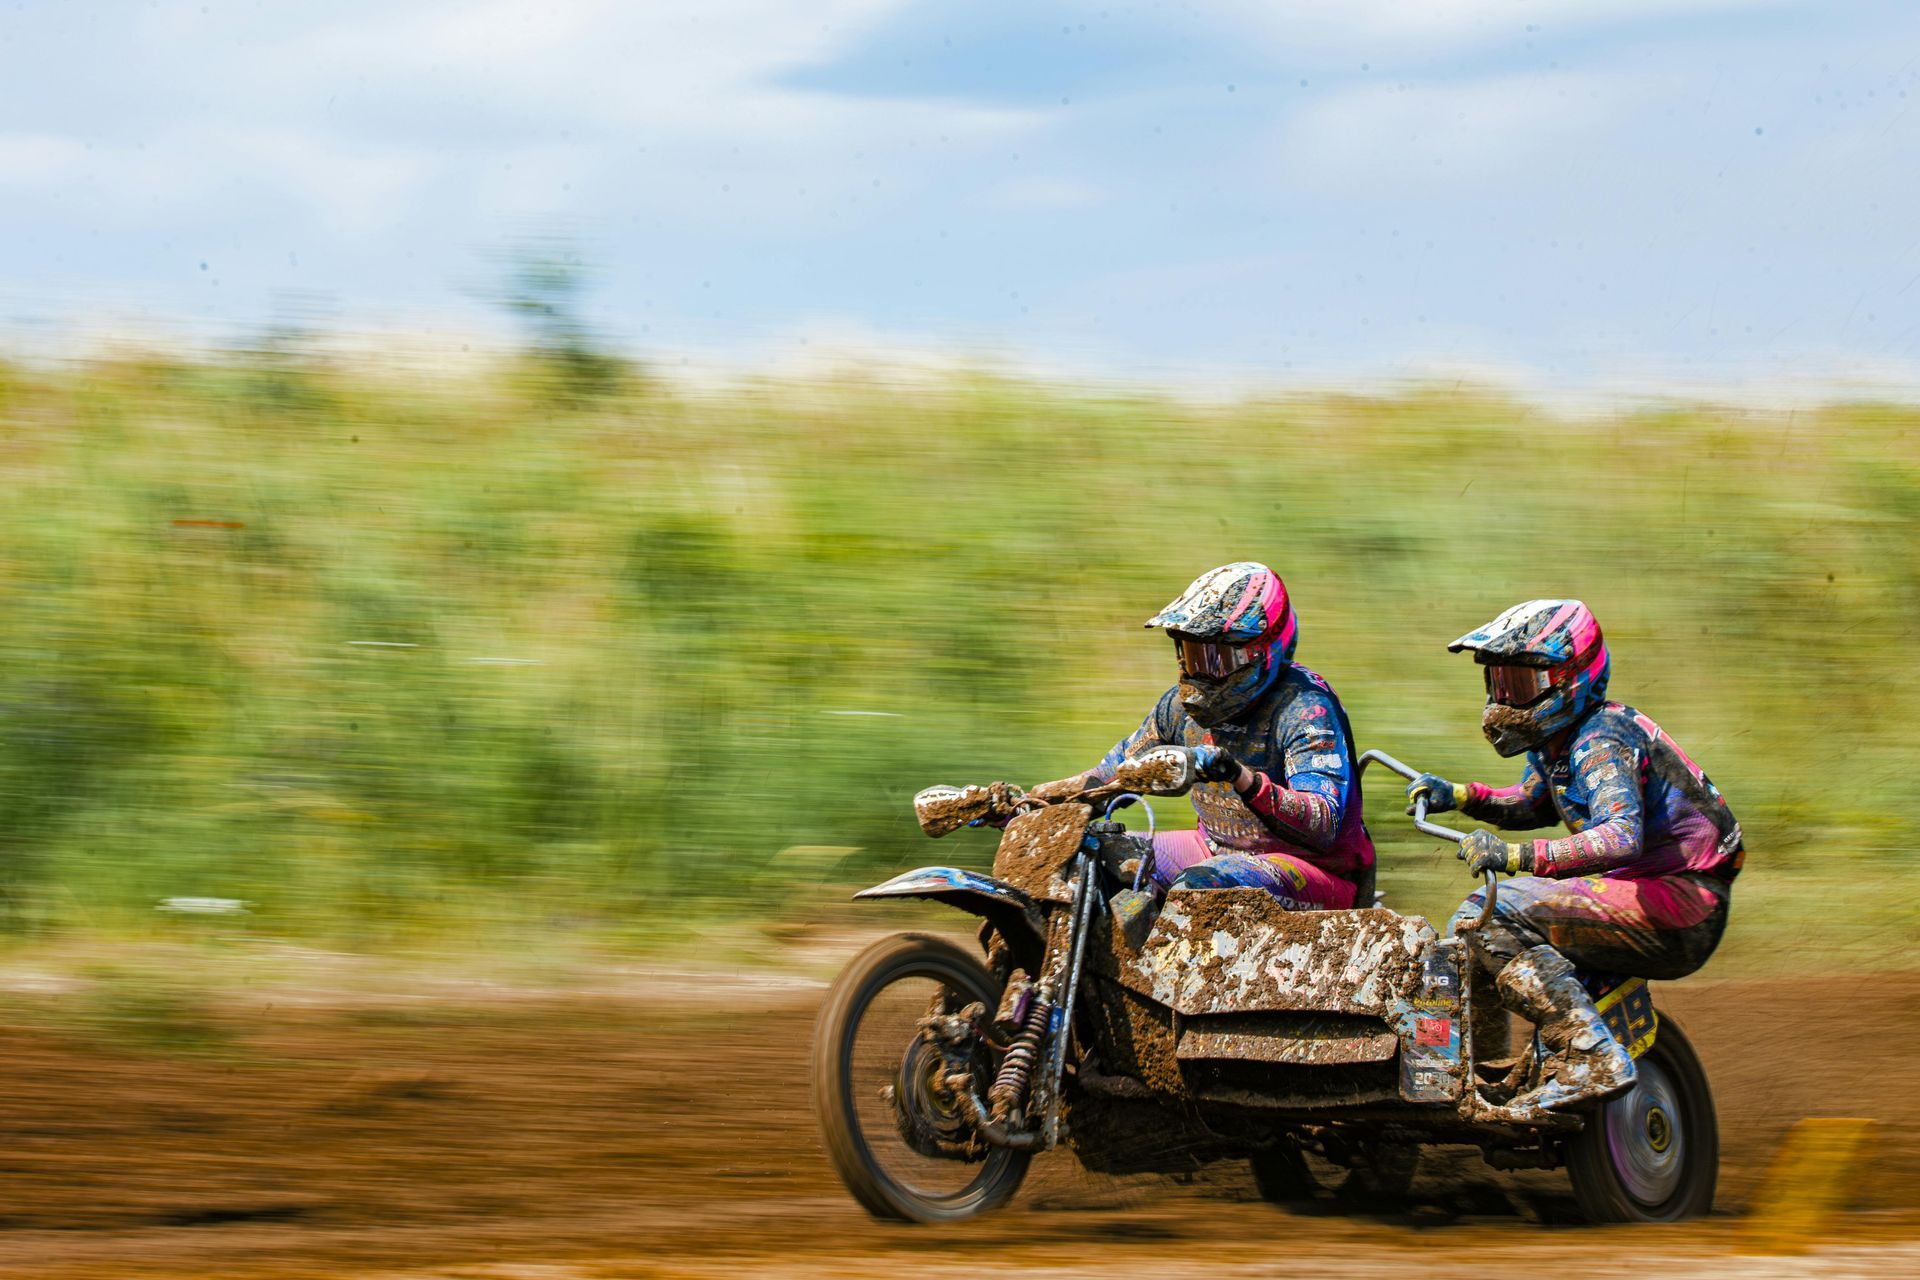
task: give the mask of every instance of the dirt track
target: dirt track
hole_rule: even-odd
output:
[[[1011,1211],[966,1228],[933,1230],[873,1224],[845,1197],[820,1154],[805,1099],[805,1048],[818,990],[728,984],[705,996],[681,979],[591,1000],[357,1007],[235,1006],[225,1047],[187,1057],[116,1053],[43,1030],[7,1028],[0,1106],[0,1275],[167,1275],[597,1277],[777,1270],[786,1274],[984,1274],[1031,1266],[1064,1275],[1099,1270],[1137,1274],[1515,1274],[1548,1264],[1580,1274],[1619,1270],[1740,1275],[1920,1274],[1920,974],[1862,986],[1849,979],[1804,979],[1790,984],[1697,981],[1662,991],[1662,1005],[1684,1019],[1715,1080],[1726,1147],[1718,1216],[1712,1223],[1655,1231],[1561,1229],[1572,1205],[1557,1175],[1497,1175],[1464,1158],[1423,1175],[1416,1205],[1390,1216],[1289,1214],[1257,1202],[1242,1171],[1224,1167],[1196,1184],[1090,1178],[1061,1155],[1044,1160]],[[1739,1213],[1787,1125],[1806,1114],[1872,1115],[1883,1123],[1882,1151],[1844,1236],[1817,1259],[1785,1262],[1733,1257]]]

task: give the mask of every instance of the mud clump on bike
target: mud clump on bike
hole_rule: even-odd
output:
[[[1061,804],[1026,813],[1009,823],[993,862],[996,877],[1036,898],[1066,902],[1071,890],[1060,875],[1079,851],[1081,839],[1092,813],[1085,804]]]

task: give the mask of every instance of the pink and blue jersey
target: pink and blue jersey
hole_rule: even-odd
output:
[[[1695,871],[1730,883],[1739,870],[1744,853],[1740,828],[1716,786],[1656,723],[1631,707],[1609,701],[1594,709],[1574,728],[1565,753],[1553,758],[1530,751],[1520,784],[1496,790],[1479,783],[1470,784],[1460,806],[1464,814],[1508,828],[1538,828],[1564,822],[1571,836],[1533,842],[1535,874],[1555,878],[1596,875],[1641,880]]]
[[[1199,783],[1190,794],[1205,844],[1219,854],[1289,855],[1343,880],[1353,881],[1374,864],[1374,847],[1362,819],[1362,802],[1351,729],[1337,697],[1322,676],[1291,663],[1245,713],[1231,723],[1206,729],[1184,712],[1178,686],[1165,692],[1138,729],[1110,750],[1093,772],[1103,779],[1111,778],[1120,762],[1153,745],[1221,745],[1258,776],[1255,790],[1244,800],[1229,783]]]

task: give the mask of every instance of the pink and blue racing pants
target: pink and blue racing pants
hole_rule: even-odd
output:
[[[1293,854],[1232,851],[1216,853],[1199,830],[1160,832],[1154,836],[1154,881],[1165,888],[1202,889],[1246,887],[1264,889],[1289,910],[1347,909],[1354,905],[1355,885]]]
[[[1498,966],[1528,949],[1548,943],[1581,969],[1664,980],[1678,979],[1697,970],[1713,952],[1726,926],[1731,888],[1721,878],[1697,871],[1675,875],[1640,878],[1589,876],[1560,879],[1526,876],[1502,880],[1497,889],[1495,915],[1478,937]],[[1485,889],[1468,896],[1451,923],[1454,931],[1481,912]]]

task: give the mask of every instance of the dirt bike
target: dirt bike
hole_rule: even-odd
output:
[[[1602,1014],[1638,1062],[1635,1087],[1607,1103],[1517,1118],[1501,1102],[1539,1083],[1547,1059],[1539,1041],[1475,1045],[1474,1001],[1495,999],[1475,960],[1476,936],[1495,910],[1497,877],[1487,873],[1483,912],[1444,938],[1425,920],[1376,905],[1343,911],[1288,911],[1262,889],[1153,890],[1150,797],[1182,795],[1196,782],[1192,757],[1178,748],[1154,748],[1124,763],[1113,781],[1042,801],[1009,784],[930,788],[914,798],[921,828],[933,837],[970,825],[1004,826],[990,876],[952,867],[922,867],[855,894],[856,899],[926,898],[982,917],[980,954],[926,933],[897,933],[868,946],[840,974],[817,1021],[812,1060],[813,1101],[831,1161],[855,1199],[876,1216],[922,1222],[955,1221],[1005,1204],[1017,1191],[1035,1154],[1064,1144],[1092,1171],[1185,1173],[1216,1159],[1248,1159],[1259,1191],[1273,1201],[1311,1198],[1319,1189],[1308,1156],[1348,1171],[1346,1192],[1389,1198],[1406,1193],[1424,1145],[1474,1146],[1495,1169],[1566,1167],[1580,1208],[1594,1222],[1667,1222],[1708,1212],[1718,1171],[1718,1132],[1708,1078],[1674,1019],[1656,1014],[1644,979],[1583,974]],[[1457,843],[1465,835],[1428,821],[1424,796],[1413,809],[1416,829]],[[1130,834],[1114,815],[1133,803],[1147,811],[1147,835]],[[1376,762],[1412,780],[1417,772],[1374,750],[1358,766]]]

